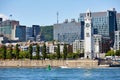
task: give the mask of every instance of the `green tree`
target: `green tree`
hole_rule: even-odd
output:
[[[120,50],[116,50],[115,54],[116,56],[120,56]]]
[[[115,56],[114,50],[111,50],[109,51],[104,55],[107,56]]]
[[[44,58],[44,61],[47,56],[46,50],[46,46],[44,42],[44,44],[42,50],[43,60]]]
[[[63,57],[65,61],[67,57],[67,46],[68,45],[64,44],[63,53],[64,54]]]
[[[68,53],[67,56],[67,58],[72,59],[73,59],[74,55],[74,53]]]
[[[12,52],[13,50],[11,45],[7,51],[7,57],[8,59],[12,59]]]
[[[57,44],[57,51],[56,49],[57,56],[58,61],[60,58],[60,46],[61,45]]]
[[[16,59],[19,59],[19,53],[20,49],[19,51],[19,45],[17,43],[15,48],[16,54]]]
[[[6,53],[7,49],[5,45],[2,46],[3,55],[3,59],[6,59]]]
[[[29,58],[29,52],[27,51],[20,51],[19,58],[23,59],[28,58]]]
[[[39,60],[40,58],[39,54],[40,50],[40,48],[38,44],[37,43],[36,50],[36,59]]]
[[[78,53],[74,53],[73,58],[75,59],[79,58],[79,54]]]
[[[32,51],[33,53],[32,45],[30,43],[29,50],[29,59],[32,59]]]
[[[49,53],[51,54],[47,54],[47,58],[51,59],[49,60],[56,59],[57,58],[57,54],[55,54]]]
[[[12,52],[13,50],[11,45],[10,48],[10,57],[8,58],[12,59]]]
[[[79,54],[77,53],[69,53],[68,55],[67,53],[67,58],[71,59],[75,59],[79,58]]]
[[[16,57],[16,50],[14,48],[12,51],[12,58],[15,59]]]

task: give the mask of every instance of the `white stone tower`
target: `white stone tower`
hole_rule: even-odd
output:
[[[93,32],[92,19],[90,10],[87,10],[86,16],[85,19],[84,34],[84,41],[85,39],[84,46],[84,50],[85,48],[84,53],[84,58],[87,59],[93,59],[94,57],[94,41]]]

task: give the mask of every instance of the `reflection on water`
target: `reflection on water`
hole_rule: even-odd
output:
[[[86,77],[88,77],[92,75],[93,74],[89,71],[91,70],[86,69],[88,70],[85,70],[84,75]]]
[[[47,68],[0,68],[0,80],[120,80],[120,68],[103,68],[89,69],[76,68],[78,69],[71,68],[67,68],[69,69],[65,68],[64,69],[58,68],[53,68],[50,70],[45,69]]]

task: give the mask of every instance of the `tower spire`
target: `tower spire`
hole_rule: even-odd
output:
[[[89,8],[86,13],[86,16],[91,17],[91,12]]]

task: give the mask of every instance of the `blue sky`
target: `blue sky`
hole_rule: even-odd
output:
[[[90,12],[105,11],[111,8],[116,8],[117,12],[120,12],[120,0],[0,0],[0,14],[3,14],[9,16],[11,13],[12,15],[11,19],[19,20],[21,25],[25,25],[30,26],[35,24],[42,25],[50,25],[55,24],[57,19],[56,20],[56,16],[57,10],[59,13],[59,21],[60,23],[64,21],[65,19],[69,19],[74,18],[77,20],[79,16],[79,13],[85,13],[88,8],[92,11]]]

